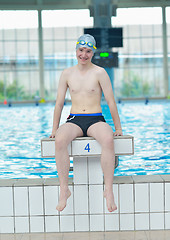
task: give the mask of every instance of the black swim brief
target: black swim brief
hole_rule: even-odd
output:
[[[82,136],[87,137],[87,131],[90,126],[98,122],[106,122],[103,116],[102,117],[102,113],[94,113],[92,114],[70,114],[68,118],[67,119],[66,123],[73,123],[79,126],[82,130],[84,135]]]

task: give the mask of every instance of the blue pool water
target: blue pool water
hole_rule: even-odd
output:
[[[0,108],[0,178],[41,178],[56,177],[57,175],[55,162],[54,158],[46,159],[41,158],[40,145],[40,139],[49,136],[51,132],[53,115],[54,105],[48,104],[41,106],[20,106],[4,107]],[[129,134],[134,136],[135,142],[135,152],[134,156],[123,156],[119,157],[119,165],[115,172],[115,176],[126,175],[142,175],[165,174],[170,174],[170,102],[166,101],[162,102],[150,102],[146,105],[142,102],[117,104],[121,120],[123,130],[123,134]],[[103,114],[107,121],[112,127],[114,131],[114,128],[107,105],[102,105]],[[66,104],[61,119],[61,123],[64,123],[66,118],[69,114],[70,106]]]

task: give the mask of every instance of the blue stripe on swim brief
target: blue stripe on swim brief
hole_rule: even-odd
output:
[[[74,114],[70,113],[70,116],[102,116],[102,113],[98,113],[84,114]]]

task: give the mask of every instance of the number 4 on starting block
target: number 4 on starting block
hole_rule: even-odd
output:
[[[75,155],[88,155],[99,154],[100,151],[101,153],[101,147],[99,143],[94,139],[91,139],[90,141],[87,139],[82,141],[80,137],[79,139],[75,139],[72,143],[72,154]]]
[[[89,153],[90,151],[90,144],[89,143],[85,146],[84,150],[88,151]]]

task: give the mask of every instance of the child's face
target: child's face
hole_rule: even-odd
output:
[[[84,63],[83,64],[88,62],[91,61],[91,60],[93,56],[93,51],[89,48],[83,47],[81,47],[77,49],[76,54],[77,59],[80,63]]]

